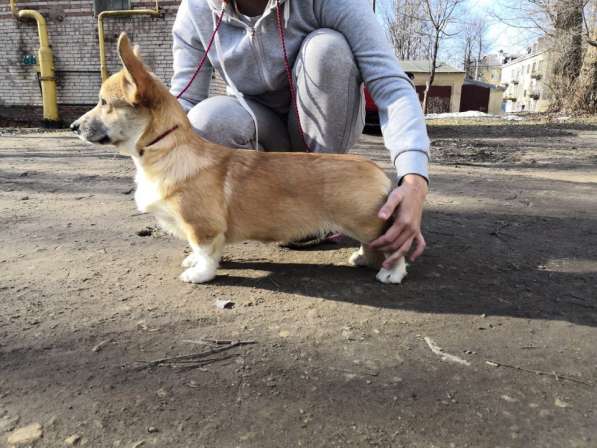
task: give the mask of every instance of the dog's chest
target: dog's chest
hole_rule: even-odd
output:
[[[166,205],[163,200],[162,194],[161,194],[158,182],[150,181],[142,171],[138,171],[135,179],[137,186],[135,193],[135,202],[140,212],[152,212],[157,208],[162,208]]]
[[[137,173],[135,180],[137,184],[137,188],[135,192],[135,201],[138,209],[142,212],[152,213],[156,218],[160,226],[166,231],[174,235],[184,238],[184,236],[179,228],[175,214],[169,208],[162,194],[159,183],[148,179],[140,169]]]

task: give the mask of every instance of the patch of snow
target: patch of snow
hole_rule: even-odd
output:
[[[521,116],[510,114],[509,115],[501,116],[495,116],[497,117],[505,120],[512,121],[521,121],[525,119]]]
[[[502,119],[512,121],[519,121],[524,119],[519,116],[511,114],[505,116],[488,114],[483,112],[477,111],[465,111],[467,112],[445,113],[436,113],[428,114],[424,117],[428,120],[443,119],[458,119],[479,118],[498,119]]]
[[[436,119],[457,118],[485,118],[490,116],[485,113],[478,111],[465,111],[467,112],[447,113],[434,113],[426,115],[426,119]]]

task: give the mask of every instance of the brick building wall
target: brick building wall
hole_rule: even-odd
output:
[[[19,9],[33,9],[42,13],[47,21],[50,44],[54,52],[59,108],[67,110],[71,106],[95,104],[101,82],[99,62],[99,52],[97,28],[97,17],[93,14],[93,0],[20,0],[16,3]],[[14,18],[7,1],[0,4],[0,71],[0,109],[8,110],[12,106],[41,106],[41,96],[36,66],[24,64],[26,55],[36,55],[39,46],[36,23],[31,20],[19,21]],[[161,15],[157,17],[147,16],[137,16],[105,19],[105,31],[108,69],[111,73],[120,70],[120,65],[116,50],[117,37],[121,31],[126,31],[134,43],[139,44],[145,63],[162,79],[168,84],[172,74],[172,46],[171,31],[180,0],[160,0]],[[156,3],[152,1],[131,0],[132,8],[153,8]],[[212,90],[219,93],[223,90],[221,79],[212,83]]]

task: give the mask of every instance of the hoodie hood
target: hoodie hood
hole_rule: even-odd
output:
[[[224,0],[206,0],[210,8],[213,12],[218,13],[222,10]],[[234,9],[232,6],[232,0],[228,0],[225,14],[223,20],[229,21],[231,16],[235,15]],[[269,0],[262,15],[263,16],[267,15],[276,8],[276,0]],[[281,6],[288,1],[287,0],[279,0]]]

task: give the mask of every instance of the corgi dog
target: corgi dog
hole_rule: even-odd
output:
[[[110,144],[133,159],[137,171],[135,201],[140,211],[152,213],[165,230],[188,242],[193,252],[181,263],[185,269],[179,277],[185,282],[204,283],[215,277],[225,244],[249,240],[267,242],[296,240],[323,231],[339,231],[359,241],[362,246],[348,260],[352,265],[379,268],[377,279],[384,283],[400,283],[406,274],[406,264],[403,256],[390,270],[380,267],[385,255],[369,248],[367,244],[383,234],[389,224],[377,216],[392,187],[392,182],[376,164],[360,156],[327,154],[268,152],[232,149],[205,140],[194,132],[184,110],[165,85],[145,67],[136,50],[132,48],[127,35],[123,32],[118,39],[118,51],[123,68],[105,81],[101,87],[98,105],[71,124],[71,129],[84,141],[97,144]]]

